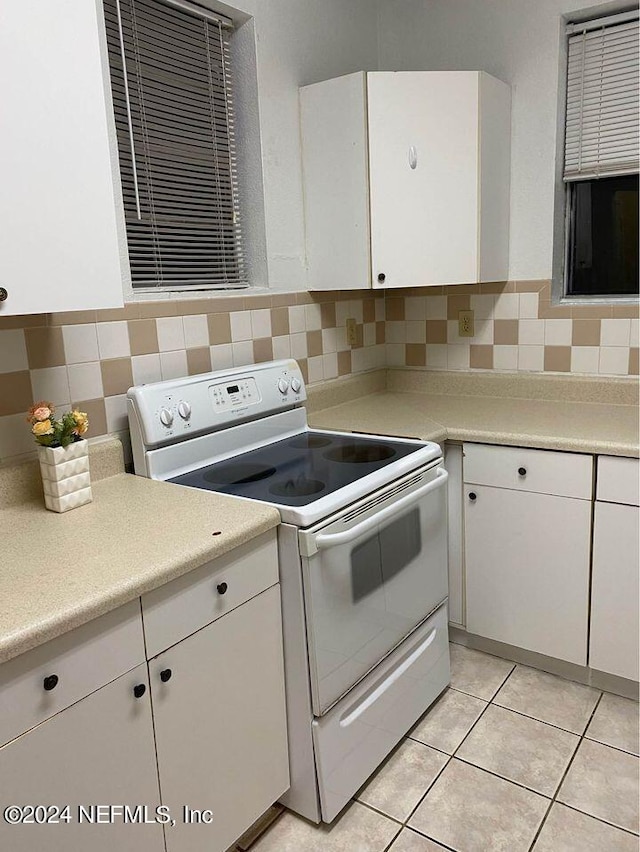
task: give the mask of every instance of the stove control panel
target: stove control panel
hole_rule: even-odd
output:
[[[290,359],[224,370],[136,387],[128,391],[128,408],[133,440],[135,433],[140,436],[140,447],[156,447],[226,428],[237,422],[256,419],[302,405],[306,398],[304,380],[297,363]]]

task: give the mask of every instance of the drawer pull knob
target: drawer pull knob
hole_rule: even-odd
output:
[[[0,287],[0,302],[6,301],[8,297],[8,292],[5,287]]]
[[[135,698],[139,699],[145,694],[146,690],[146,685],[143,683],[135,685],[133,691]]]
[[[377,278],[378,282],[383,283],[386,279],[386,275],[382,272],[378,274]]]
[[[468,496],[469,496],[469,498],[473,503],[477,498],[477,494],[474,492],[470,492]]]
[[[59,681],[58,675],[53,674],[52,675],[46,676],[43,681],[43,686],[46,691],[50,691],[54,689],[57,685]]]
[[[519,467],[518,470],[518,472],[519,476],[523,477],[526,476],[527,472],[527,469],[523,467]]]
[[[220,595],[224,595],[227,591],[228,590],[228,586],[226,582],[221,583],[216,586],[217,590]]]
[[[172,670],[170,669],[165,669],[160,672],[160,678],[163,683],[167,682],[171,679],[172,675]]]

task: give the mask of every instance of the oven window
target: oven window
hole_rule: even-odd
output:
[[[393,522],[351,551],[351,580],[352,602],[356,603],[372,593],[400,572],[418,556],[422,548],[420,517],[420,511],[416,508]]]

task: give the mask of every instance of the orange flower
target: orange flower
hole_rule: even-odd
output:
[[[82,435],[86,433],[89,427],[89,421],[88,416],[86,413],[75,410],[74,409],[71,413],[76,425],[74,432],[78,435]]]
[[[48,419],[42,421],[37,421],[33,423],[32,430],[33,434],[38,437],[46,435],[53,434],[53,428],[50,420]]]

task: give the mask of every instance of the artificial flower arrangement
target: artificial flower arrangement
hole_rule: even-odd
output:
[[[31,425],[31,430],[37,443],[42,446],[54,448],[59,447],[66,447],[71,444],[82,439],[89,427],[89,422],[87,414],[74,409],[64,414],[58,419],[53,418],[55,407],[51,402],[42,401],[33,405],[29,410],[27,420]]]

